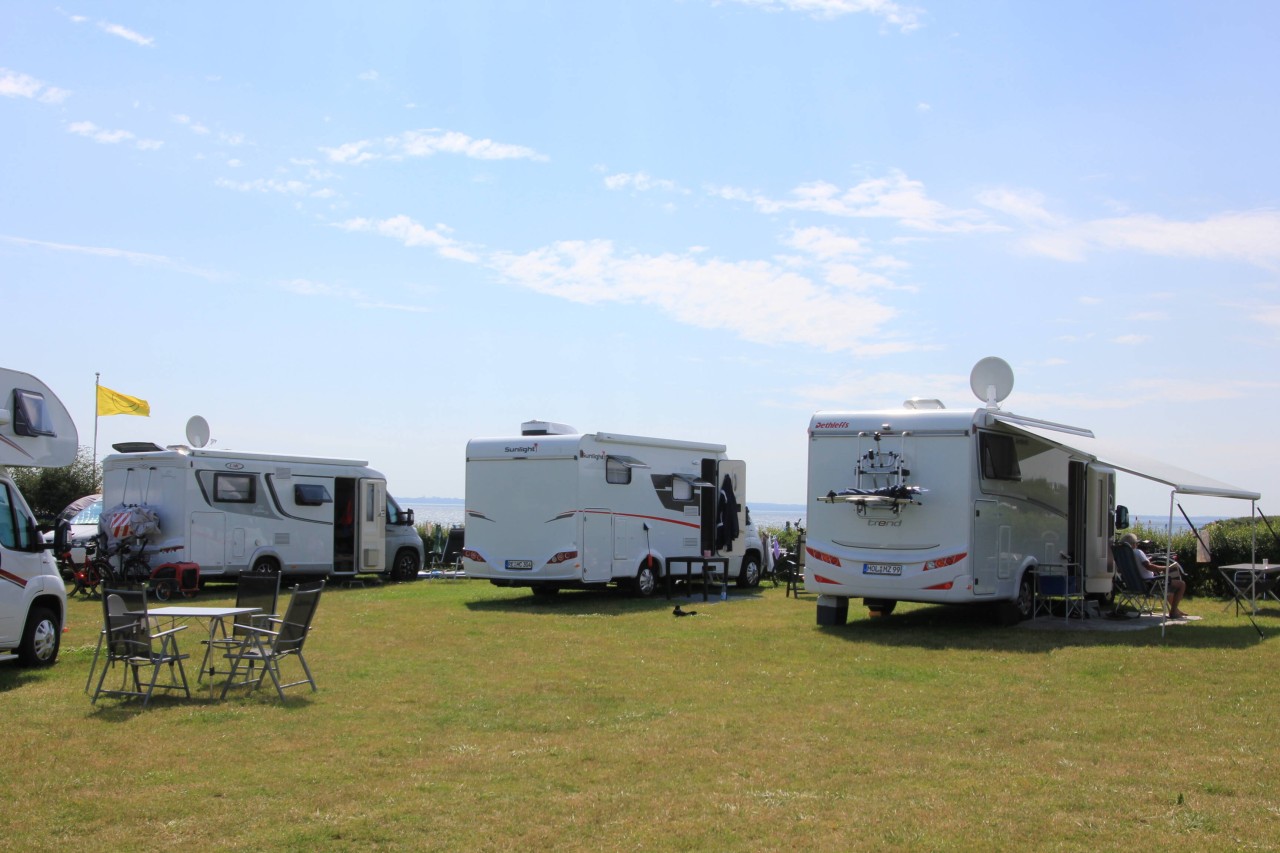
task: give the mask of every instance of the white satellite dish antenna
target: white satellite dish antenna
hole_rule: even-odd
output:
[[[971,391],[990,408],[999,408],[999,403],[1007,398],[1013,387],[1014,377],[1011,367],[1003,360],[997,357],[987,357],[980,360],[972,369],[970,379]]]
[[[186,425],[186,436],[189,443],[192,447],[201,448],[205,446],[209,443],[210,435],[210,428],[208,423],[204,417],[198,415],[190,417]]]

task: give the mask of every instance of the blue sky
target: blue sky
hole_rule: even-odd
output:
[[[0,263],[8,366],[40,375],[70,406],[85,445],[93,440],[93,381],[149,400],[153,416],[101,418],[99,448],[133,438],[180,443],[188,416],[205,415],[219,447],[366,459],[388,476],[392,494],[463,496],[464,442],[542,417],[596,430],[722,442],[747,463],[752,500],[804,502],[806,429],[813,411],[891,407],[914,395],[972,408],[968,370],[982,356],[1002,356],[1017,374],[1009,411],[1090,427],[1102,438],[1264,494],[1280,483],[1274,436],[1280,401],[1280,238],[1278,6],[1264,2],[891,3],[874,0],[667,0],[539,3],[470,1],[466,3],[10,3],[0,6]],[[1121,499],[1139,512],[1167,510],[1168,492],[1134,481]],[[1190,499],[1191,514],[1231,514],[1248,508]]]

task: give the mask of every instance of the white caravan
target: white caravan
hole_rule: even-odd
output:
[[[1114,571],[1109,548],[1115,530],[1128,527],[1128,511],[1115,503],[1116,470],[1171,486],[1173,492],[1255,500],[1259,495],[1114,449],[1100,447],[1089,430],[1021,416],[1002,410],[999,405],[1013,387],[1013,372],[999,358],[981,360],[971,373],[971,388],[986,405],[976,410],[946,410],[938,400],[908,400],[901,409],[858,412],[818,412],[810,421],[805,590],[818,593],[818,624],[844,624],[850,597],[860,597],[872,613],[887,615],[898,601],[958,604],[992,602],[1007,622],[1033,614],[1036,570],[1069,573],[1083,579],[1083,594],[1096,599],[1111,595]]]
[[[245,572],[282,572],[287,575],[350,575],[376,572],[407,579],[415,576],[424,559],[421,539],[413,529],[411,512],[403,512],[387,494],[385,477],[362,461],[306,457],[173,446],[164,450],[150,443],[114,445],[118,452],[103,459],[103,507],[146,504],[158,513],[161,532],[149,539],[145,553],[153,567],[163,562],[192,562],[199,565],[202,578],[234,577]],[[407,532],[388,554],[388,529]]]
[[[462,561],[467,577],[489,579],[494,585],[531,587],[535,594],[554,593],[562,588],[594,587],[614,582],[630,585],[639,596],[652,595],[666,571],[669,559],[711,553],[728,558],[728,575],[744,587],[759,583],[762,548],[745,508],[745,462],[728,459],[723,445],[602,433],[584,434],[561,424],[533,421],[523,424],[520,436],[472,439],[466,449],[466,520]],[[689,565],[672,566],[672,575],[685,574]]]
[[[45,384],[31,375],[0,367],[0,661],[17,658],[23,665],[46,666],[56,662],[66,610],[66,589],[49,548],[60,552],[64,543],[46,545],[32,514],[5,467],[61,467],[73,463],[78,449],[78,432],[65,406]]]

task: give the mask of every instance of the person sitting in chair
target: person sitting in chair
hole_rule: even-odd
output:
[[[1138,537],[1132,533],[1125,533],[1120,540],[1133,549],[1137,565],[1144,580],[1150,580],[1168,572],[1167,586],[1170,618],[1184,618],[1188,615],[1180,610],[1179,605],[1186,591],[1186,584],[1182,577],[1181,566],[1173,561],[1168,566],[1155,565],[1142,549],[1138,548]]]

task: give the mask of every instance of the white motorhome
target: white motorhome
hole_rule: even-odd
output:
[[[161,532],[149,539],[145,552],[153,567],[164,561],[198,563],[202,578],[234,577],[245,572],[282,572],[287,575],[350,575],[379,572],[401,580],[416,577],[425,552],[413,525],[412,511],[402,511],[387,493],[385,477],[362,461],[173,446],[166,449],[142,443],[114,445],[118,452],[103,459],[103,506],[147,505],[157,512]]]
[[[899,601],[959,604],[994,602],[1005,622],[1033,615],[1036,571],[1074,574],[1086,597],[1105,598],[1112,593],[1114,569],[1108,553],[1115,529],[1129,526],[1127,508],[1116,505],[1116,470],[1168,485],[1177,493],[1256,499],[1256,494],[1098,444],[1090,430],[1017,415],[999,408],[1014,383],[1011,369],[999,358],[981,360],[971,375],[971,388],[986,405],[975,410],[946,410],[938,400],[908,399],[901,409],[855,412],[818,412],[810,421],[805,589],[818,594],[818,624],[844,624],[849,598],[861,598],[873,614],[887,615]]]
[[[65,406],[43,382],[26,373],[0,368],[0,661],[15,659],[28,666],[47,666],[56,662],[66,611],[66,589],[49,548],[60,551],[64,543],[46,545],[32,513],[10,476],[7,467],[60,467],[73,463],[78,449],[78,432]]]
[[[652,595],[668,568],[668,559],[712,553],[728,559],[728,575],[744,587],[759,583],[762,548],[745,506],[746,463],[727,458],[725,445],[604,433],[584,434],[561,424],[533,420],[523,424],[520,436],[472,439],[466,449],[466,522],[462,563],[468,577],[489,579],[494,585],[528,587],[536,594],[552,594],[562,588],[588,588],[615,582],[628,585],[640,596]],[[687,572],[688,565],[671,566],[674,576]]]

